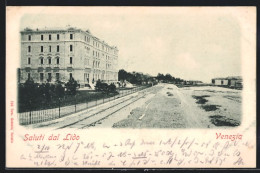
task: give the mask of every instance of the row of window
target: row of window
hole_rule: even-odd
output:
[[[95,68],[99,68],[100,64],[100,62],[98,61],[93,61],[93,67]]]
[[[56,34],[56,40],[60,40],[60,35],[58,34]],[[48,36],[48,40],[52,40],[52,36],[50,33]],[[28,41],[31,41],[32,37],[31,35],[28,35]],[[70,34],[70,40],[73,40],[73,34]],[[45,40],[44,39],[44,35],[39,36],[41,37],[41,41]]]
[[[47,64],[52,64],[52,59],[53,58],[49,57],[47,59]],[[44,64],[44,58],[42,57],[40,57],[39,62],[40,64]],[[58,57],[54,58],[56,59],[56,63],[57,65],[60,64],[60,58]],[[27,65],[28,63],[30,66],[31,62],[31,57],[28,57],[27,61]],[[70,57],[70,64],[73,64],[73,57]]]
[[[99,52],[93,50],[93,56],[98,57],[100,57],[99,54],[100,56]],[[106,60],[110,60],[111,57],[107,55],[106,56]],[[104,57],[104,54],[101,55]]]
[[[95,61],[94,59],[93,63],[93,67],[98,68],[100,67],[100,61]],[[39,59],[39,64],[44,64],[44,59],[45,58],[41,57]],[[46,64],[52,64],[52,58],[50,57],[48,57],[47,60],[48,63]],[[56,59],[56,63],[57,65],[60,64],[60,58],[58,57],[54,58]],[[27,60],[27,64],[29,64],[30,66],[31,62],[31,57],[28,57]],[[85,59],[85,60],[84,64],[87,65],[89,65],[89,59]],[[72,63],[73,65],[73,57],[70,57],[69,61],[71,65]],[[111,67],[111,64],[106,64],[106,67],[107,69]]]
[[[102,74],[103,75],[97,74],[93,74],[93,82],[96,78],[97,80],[99,79],[104,80],[104,75]],[[87,82],[88,84],[89,80],[89,73],[84,73],[84,82]],[[45,79],[49,82],[53,81],[52,80],[52,73],[47,73],[47,78]],[[44,73],[39,73],[39,77],[41,83],[42,82],[44,81]],[[60,73],[55,73],[55,80],[58,81],[60,80]],[[31,77],[31,73],[27,73],[27,78],[30,79]],[[72,73],[69,73],[69,78],[71,79],[73,77]],[[108,74],[106,74],[106,78],[109,79],[110,75]],[[114,75],[115,80],[116,79],[116,75]]]
[[[60,47],[58,44],[56,47],[56,52],[59,52],[60,51]],[[43,52],[44,50],[44,46],[40,46],[40,52]],[[70,45],[70,52],[74,51],[73,50],[73,45]],[[28,52],[31,52],[31,46],[28,46]],[[52,46],[49,46],[49,52],[52,52]]]
[[[102,50],[104,50],[104,47],[106,52],[110,52],[111,50],[112,49],[103,45],[102,46]],[[94,41],[93,42],[93,46],[94,46],[98,48],[99,48],[99,43]],[[52,39],[52,35],[50,33],[48,36],[49,41],[53,40]],[[60,40],[60,35],[58,34],[56,34],[56,40]],[[90,42],[90,38],[86,36],[85,37],[85,41]],[[28,35],[28,41],[31,41],[32,36],[30,35]],[[70,34],[70,40],[73,40],[73,34]],[[45,40],[44,39],[44,35],[41,35],[41,41]],[[114,54],[116,54],[116,50],[114,50]]]
[[[47,73],[47,79],[45,79],[49,82],[53,81],[52,80],[52,73]],[[39,73],[39,77],[41,83],[42,82],[44,81],[44,73]],[[55,73],[55,77],[56,81],[59,81],[60,79],[60,73]],[[27,78],[30,79],[31,77],[31,73],[27,73]],[[72,73],[69,73],[70,80],[73,76]]]

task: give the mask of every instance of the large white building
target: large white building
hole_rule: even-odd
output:
[[[40,83],[47,82],[54,82],[58,80],[66,83],[72,77],[79,82],[81,87],[88,86],[92,86],[99,79],[102,81],[110,83],[118,81],[118,51],[117,47],[108,45],[106,42],[99,39],[91,34],[88,30],[86,31],[71,27],[61,29],[37,29],[33,30],[29,28],[24,29],[21,33],[21,67],[19,71],[19,82],[24,83],[28,78],[32,78],[36,82]]]

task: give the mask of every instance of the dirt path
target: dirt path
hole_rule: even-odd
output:
[[[154,96],[147,100],[144,104],[140,104],[129,113],[125,112],[124,113],[128,114],[127,118],[115,123],[112,127],[119,128],[126,128],[124,127],[133,128],[231,128],[240,124],[241,118],[241,101],[240,91],[237,91],[213,87],[201,87],[179,88],[172,84],[160,84],[161,88],[156,92]]]
[[[177,94],[178,98],[181,102],[181,107],[183,111],[183,117],[185,118],[186,126],[186,127],[191,128],[205,128],[209,126],[210,124],[205,113],[204,113],[202,109],[199,108],[191,97],[192,93],[186,94],[186,95],[182,92],[180,90],[177,86],[172,86],[174,89],[175,94]]]

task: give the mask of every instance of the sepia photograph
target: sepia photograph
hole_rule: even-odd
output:
[[[18,68],[18,101],[19,123],[30,128],[76,128],[80,129],[96,127],[127,128],[230,128],[240,126],[242,117],[242,99],[243,79],[241,73],[241,38],[240,27],[236,18],[227,14],[219,15],[213,14],[205,15],[183,14],[162,14],[145,13],[137,18],[130,9],[129,13],[107,15],[99,14],[83,16],[74,15],[64,16],[51,14],[43,15],[28,14],[23,16],[20,22],[20,44],[21,48],[20,61],[20,68]],[[59,20],[65,16],[66,20]]]
[[[256,143],[256,28],[256,7],[250,7],[96,7],[43,7],[14,7],[7,7],[7,115],[7,159],[7,165],[15,167],[125,167],[158,167],[162,168],[183,167],[255,167]]]

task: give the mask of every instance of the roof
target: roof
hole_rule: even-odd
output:
[[[91,33],[88,28],[86,31],[84,31],[80,29],[75,27],[70,27],[72,26],[68,25],[65,27],[52,27],[38,28],[34,29],[27,27],[23,30],[22,29],[21,33],[32,32],[49,32],[62,31],[66,32],[64,31],[77,31],[87,33],[87,34],[92,36],[94,39],[99,41],[107,45],[107,46],[116,50],[118,50],[117,46],[111,46],[105,42],[106,41],[101,40],[93,35]]]
[[[215,80],[242,80],[242,77],[240,76],[228,76],[230,77],[222,78],[212,78]]]

